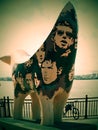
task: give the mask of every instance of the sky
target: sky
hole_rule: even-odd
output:
[[[75,74],[85,74],[89,73],[98,72],[98,60],[97,56],[98,52],[98,17],[97,10],[98,0],[0,0],[0,57],[3,56],[12,54],[14,52],[19,49],[22,49],[32,56],[36,51],[43,43],[48,36],[52,29],[57,19],[59,14],[64,6],[69,1],[72,3],[76,10],[78,22],[79,31],[78,36],[78,47],[76,59],[75,70]],[[0,61],[0,77],[3,76],[11,76],[11,66],[8,65]]]

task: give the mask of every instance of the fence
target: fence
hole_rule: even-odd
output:
[[[67,103],[66,104],[66,105],[71,104],[73,104],[74,108],[78,109],[79,113],[79,117],[82,118],[91,118],[98,117],[98,97],[88,97],[86,94],[85,98],[74,98],[68,99]],[[5,98],[5,97],[2,99],[0,99],[0,117],[13,117],[14,107],[14,101],[13,99],[9,99],[9,97]],[[32,103],[31,99],[25,99],[23,109],[23,119],[32,120]],[[65,116],[63,113],[63,118],[71,118],[73,117],[73,113],[70,109],[66,114]]]
[[[98,97],[88,97],[86,94],[85,98],[76,98],[68,99],[68,100],[66,104],[66,105],[69,104],[73,104],[74,108],[78,109],[79,113],[79,118],[86,118],[84,119],[89,118],[93,118],[98,117]],[[65,116],[63,114],[63,117],[69,118],[73,117],[73,114],[71,110],[69,110]]]

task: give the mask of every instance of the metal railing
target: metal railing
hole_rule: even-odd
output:
[[[86,94],[85,98],[72,98],[68,99],[68,100],[66,104],[66,105],[69,104],[73,104],[75,109],[76,107],[79,111],[79,118],[86,118],[84,119],[89,118],[91,118],[98,117],[98,97],[88,97]],[[67,114],[64,116],[64,115],[62,116],[68,118],[73,117],[73,114],[71,110],[69,110]]]
[[[73,104],[74,108],[77,108],[79,112],[79,118],[93,118],[98,117],[98,97],[88,97],[86,94],[85,98],[72,98],[68,99],[67,103],[66,104],[66,105],[71,104]],[[14,101],[13,99],[9,99],[9,97],[5,98],[5,97],[1,99],[0,100],[0,117],[13,117],[14,107]],[[23,111],[23,119],[32,120],[32,103],[31,99],[25,99],[23,108],[22,113]],[[66,114],[64,114],[65,110],[64,108],[63,117],[64,118],[73,118],[73,113],[70,109]]]

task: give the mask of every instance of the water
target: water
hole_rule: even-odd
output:
[[[0,81],[0,98],[4,97],[5,96],[9,96],[10,98],[14,98],[14,89],[13,82],[11,81]]]
[[[72,90],[71,88],[70,96],[68,97],[72,98],[76,97],[77,98],[82,98],[86,96],[84,95],[88,95],[90,97],[98,97],[98,90],[97,92],[98,86],[98,80],[74,80]]]
[[[74,98],[74,97],[78,98],[85,97],[85,95],[88,95],[90,97],[98,97],[98,80],[74,80],[72,88],[70,94],[69,98]]]
[[[78,98],[85,97],[85,95],[88,95],[90,97],[98,97],[98,80],[74,80],[72,88],[70,94],[69,98]],[[14,98],[14,89],[13,82],[11,81],[0,81],[0,85],[1,83],[0,88],[0,98],[2,98],[4,96],[9,96],[10,98]]]

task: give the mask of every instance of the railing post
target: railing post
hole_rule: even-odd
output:
[[[10,101],[9,103],[9,97],[7,95],[7,103],[8,113],[8,117],[10,117],[10,103],[9,105]]]
[[[6,100],[5,95],[3,101],[4,99],[4,117],[6,117]]]
[[[87,119],[87,113],[88,105],[87,107],[88,101],[88,95],[86,95],[85,102],[85,119]]]

